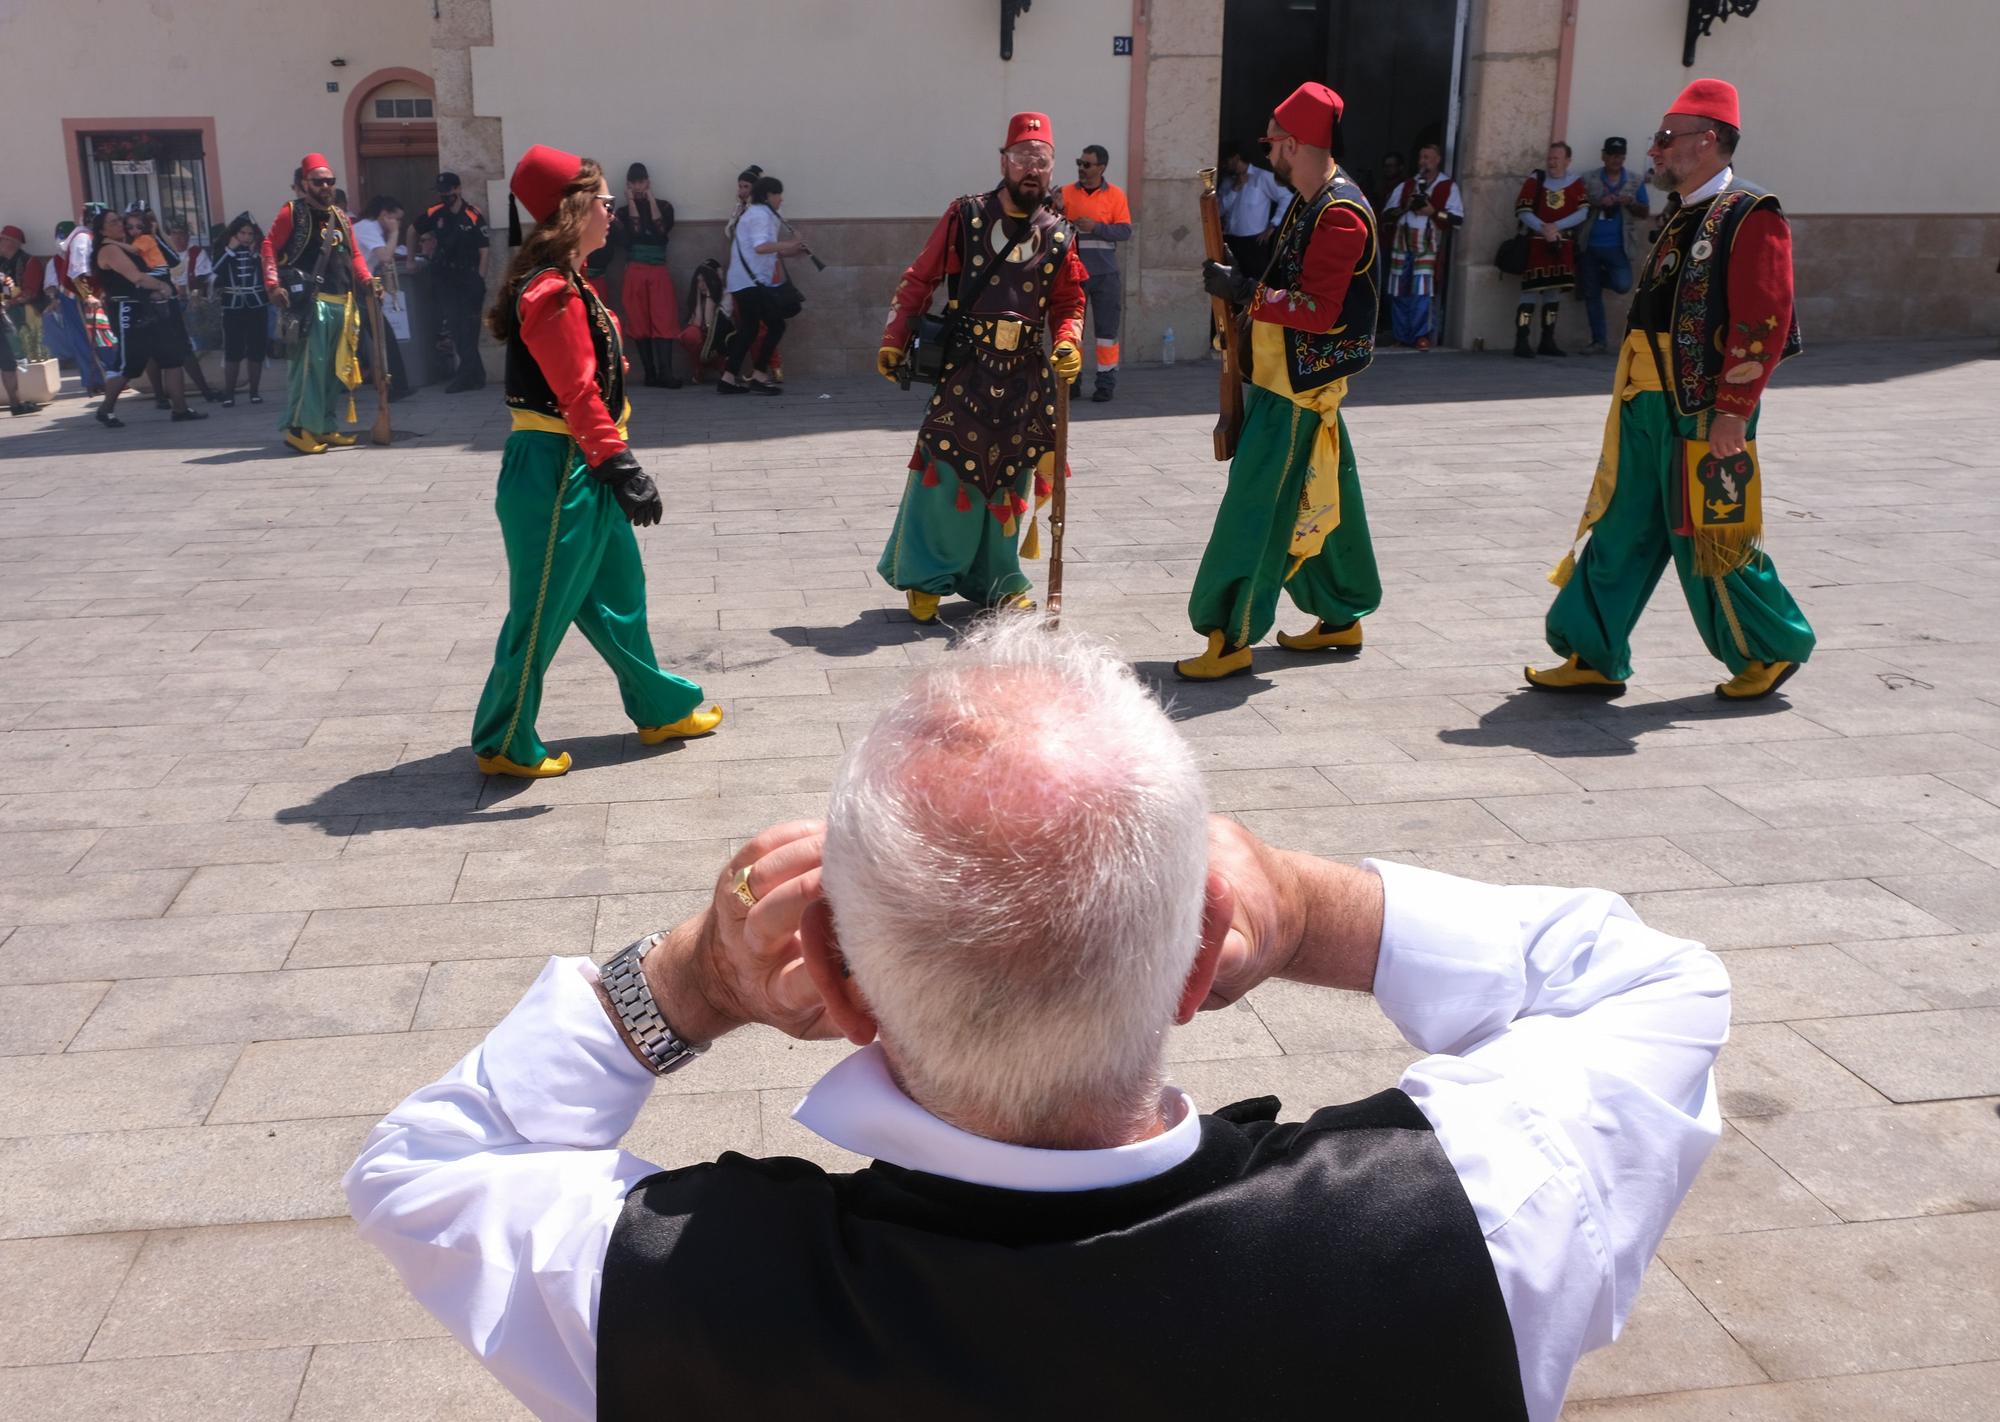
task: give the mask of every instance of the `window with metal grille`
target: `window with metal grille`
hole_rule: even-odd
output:
[[[379,98],[374,101],[374,112],[376,120],[409,119],[428,119],[433,117],[433,101],[428,98]]]
[[[78,136],[86,200],[106,203],[123,212],[134,200],[144,200],[165,227],[173,218],[183,220],[199,240],[206,241],[213,221],[202,133],[197,130],[150,130],[114,132],[85,132]]]

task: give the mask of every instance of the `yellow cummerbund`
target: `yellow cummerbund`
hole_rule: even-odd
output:
[[[1626,334],[1625,345],[1629,361],[1623,394],[1663,391],[1658,372],[1663,368],[1672,370],[1673,354],[1671,336],[1667,333],[1650,333],[1632,329]],[[1658,353],[1658,361],[1648,349],[1649,333]]]
[[[510,411],[512,429],[572,435],[572,431],[563,419],[513,407]],[[615,424],[620,439],[628,439],[628,429],[630,406],[628,400]]]

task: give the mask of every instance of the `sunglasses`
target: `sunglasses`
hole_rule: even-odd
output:
[[[309,186],[319,187],[321,186],[330,187],[335,186],[336,182],[335,178],[331,177],[324,178],[308,178],[306,181]]]
[[[616,205],[616,200],[614,196],[606,194],[596,196],[596,201],[602,204],[607,213],[615,213]]]
[[[1102,165],[1093,160],[1079,159],[1075,161],[1078,168],[1094,168]]]
[[[1671,146],[1678,138],[1692,136],[1714,131],[1707,128],[1693,130],[1685,130],[1678,133],[1668,129],[1657,130],[1652,136],[1652,145],[1663,149]]]

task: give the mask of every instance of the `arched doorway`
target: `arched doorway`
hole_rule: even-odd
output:
[[[346,129],[349,161],[346,176],[352,210],[359,213],[374,196],[394,196],[410,211],[420,214],[430,201],[438,168],[437,127],[434,112],[434,88],[430,77],[410,68],[376,70],[356,85],[348,101]]]

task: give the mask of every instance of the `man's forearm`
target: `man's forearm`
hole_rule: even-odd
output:
[[[1370,991],[1375,978],[1384,918],[1384,895],[1381,879],[1374,873],[1309,854],[1276,851],[1287,870],[1289,906],[1298,935],[1298,948],[1277,976],[1298,982],[1353,991]]]

